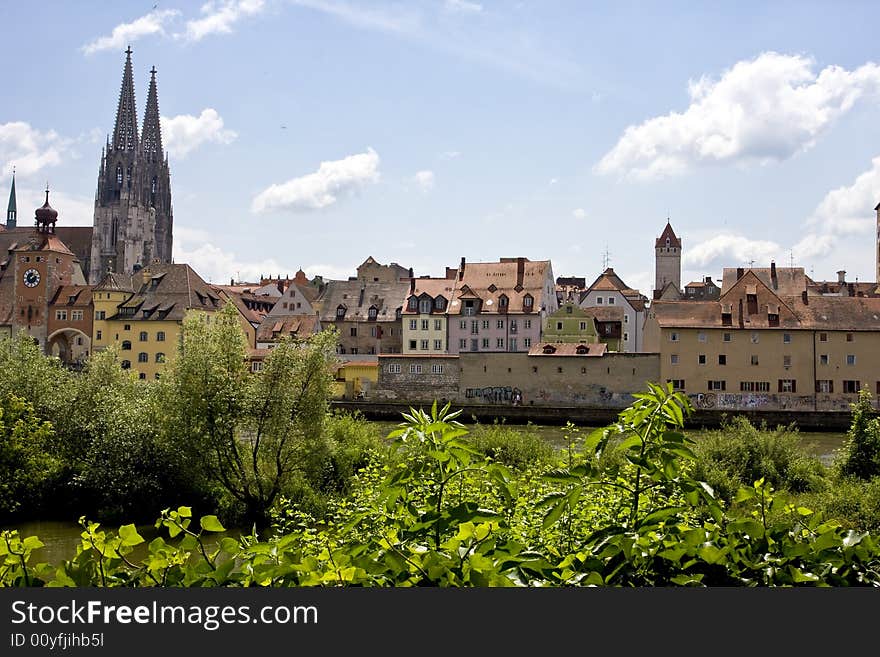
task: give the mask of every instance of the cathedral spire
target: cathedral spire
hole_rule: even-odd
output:
[[[163,162],[163,153],[157,94],[156,75],[156,69],[154,65],[150,71],[151,75],[141,141],[145,158],[149,161]]]
[[[13,168],[13,175],[9,199],[6,225],[7,229],[12,229],[17,227],[17,208],[16,201],[15,178],[15,171]]]
[[[113,137],[113,146],[115,150],[136,151],[138,142],[138,133],[131,57],[132,51],[129,45],[126,51],[126,58]]]

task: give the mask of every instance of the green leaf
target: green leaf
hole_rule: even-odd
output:
[[[127,524],[129,525],[124,525],[119,528],[119,536],[122,541],[122,544],[126,546],[133,546],[144,542],[143,537],[138,532],[134,524]]]
[[[215,515],[209,515],[201,517],[200,524],[202,529],[209,532],[222,532],[226,531]]]
[[[734,501],[737,503],[752,499],[755,497],[755,490],[752,488],[740,487],[737,492]]]
[[[545,530],[557,522],[567,505],[567,498],[562,498],[545,516],[542,525]]]
[[[656,510],[646,516],[638,523],[637,527],[643,527],[657,524],[686,510],[686,507],[677,506],[673,507],[668,507]]]

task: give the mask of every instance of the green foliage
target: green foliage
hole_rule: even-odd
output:
[[[468,440],[479,452],[495,461],[514,468],[523,468],[529,465],[549,462],[553,455],[553,447],[539,435],[531,426],[519,427],[506,426],[503,422],[496,421],[490,425],[478,424],[469,432]]]
[[[880,476],[867,481],[853,477],[838,480],[819,493],[805,497],[803,503],[820,512],[826,517],[835,518],[845,528],[863,531],[880,532]]]
[[[60,462],[49,453],[53,431],[51,424],[35,417],[33,405],[20,398],[10,394],[0,400],[0,519],[8,519],[24,507],[32,511],[43,508],[43,502],[51,485],[55,482],[60,466]]]
[[[853,477],[865,480],[880,476],[880,420],[873,408],[871,392],[866,388],[860,390],[858,402],[851,404],[853,417],[846,441],[836,460],[835,465],[840,475],[844,477]]]
[[[39,540],[4,531],[0,545],[0,585],[11,586],[544,586],[880,586],[880,548],[868,532],[833,521],[779,493],[764,477],[738,489],[730,502],[735,514],[715,494],[711,486],[693,476],[694,443],[681,432],[691,408],[687,398],[667,386],[652,385],[610,426],[572,442],[555,463],[509,467],[485,456],[467,440],[467,431],[449,405],[408,411],[401,426],[389,436],[394,455],[386,460],[373,451],[351,482],[349,495],[329,497],[323,517],[313,517],[294,504],[277,510],[275,532],[266,538],[255,535],[211,541],[211,535],[224,529],[215,516],[203,516],[196,523],[190,507],[165,510],[155,525],[163,534],[147,543],[132,524],[113,532],[83,519],[82,542],[73,558],[55,566],[30,563]],[[147,551],[144,558],[133,558],[135,548]]]
[[[165,440],[184,456],[191,470],[199,472],[205,481],[221,488],[242,511],[244,522],[264,525],[274,502],[297,481],[309,481],[318,477],[329,451],[323,427],[328,408],[332,358],[336,342],[336,334],[329,330],[304,341],[283,340],[267,357],[261,372],[251,375],[246,366],[246,342],[235,307],[228,304],[208,322],[201,314],[191,314],[184,321],[183,338],[178,355],[169,365],[164,381],[161,407],[168,410],[169,420],[165,427]]]
[[[735,416],[718,429],[707,433],[694,444],[695,459],[691,476],[707,482],[720,498],[730,503],[741,486],[750,486],[755,481],[763,479],[775,488],[798,493],[819,491],[825,486],[825,473],[821,462],[803,447],[800,435],[793,426],[770,429],[764,424],[756,427],[745,416]]]

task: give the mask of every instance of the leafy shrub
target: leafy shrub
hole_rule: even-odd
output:
[[[482,454],[493,460],[514,468],[521,469],[532,464],[549,462],[554,452],[553,447],[530,426],[514,427],[495,421],[492,425],[476,424],[467,437],[468,442]]]
[[[864,388],[860,391],[858,401],[851,405],[853,415],[851,425],[845,443],[835,459],[834,466],[838,474],[843,477],[855,477],[860,479],[867,480],[880,475],[880,419],[877,418],[871,402],[872,397],[868,389]]]
[[[780,427],[770,430],[765,424],[755,427],[745,416],[735,416],[718,429],[707,433],[695,443],[694,450],[696,458],[693,467],[692,476],[709,484],[724,501],[731,501],[741,486],[749,487],[756,481],[762,479],[775,488],[795,492],[819,491],[825,484],[825,470],[818,458],[812,455],[803,447],[800,435],[794,426]]]

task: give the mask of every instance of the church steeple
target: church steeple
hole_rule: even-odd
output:
[[[147,162],[163,162],[163,153],[157,94],[156,75],[155,65],[150,71],[151,75],[141,141],[143,152]]]
[[[138,131],[132,68],[131,57],[132,51],[129,45],[126,51],[126,59],[118,106],[112,146],[115,150],[136,151],[138,143]]]
[[[17,207],[16,202],[15,179],[15,172],[13,168],[13,174],[9,200],[7,213],[6,228],[9,229],[14,229],[17,225]]]

